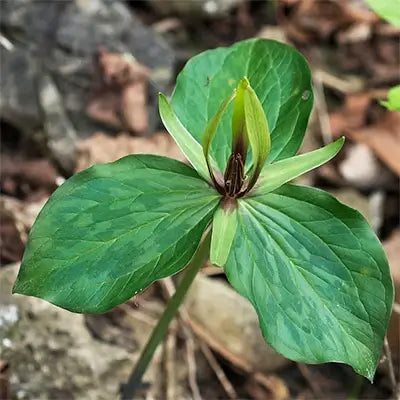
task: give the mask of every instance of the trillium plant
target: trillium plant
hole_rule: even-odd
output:
[[[386,256],[376,236],[360,213],[342,204],[326,192],[310,187],[294,185],[287,182],[333,158],[343,146],[343,138],[320,149],[296,156],[302,142],[313,103],[310,69],[301,54],[289,46],[271,40],[251,39],[228,47],[207,51],[191,59],[180,74],[170,103],[163,94],[159,94],[159,110],[164,124],[192,166],[164,157],[149,155],[130,155],[112,163],[94,166],[71,177],[50,198],[32,228],[13,292],[39,297],[68,310],[80,313],[103,313],[124,302],[156,281],[185,269],[175,294],[166,308],[125,389],[124,397],[131,398],[154,352],[197,272],[209,256],[212,264],[223,268],[230,284],[255,307],[264,339],[277,351],[289,359],[307,363],[341,362],[351,365],[355,371],[373,381],[393,303],[393,288]]]

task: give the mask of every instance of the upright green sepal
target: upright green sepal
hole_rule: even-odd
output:
[[[258,180],[257,185],[250,194],[252,196],[256,196],[268,193],[278,188],[284,184],[297,177],[325,163],[334,157],[339,152],[343,145],[345,140],[343,137],[324,147],[314,151],[282,160],[271,164],[267,164],[262,170]]]
[[[202,177],[206,180],[211,183],[211,179],[208,170],[206,161],[201,151],[201,146],[186,129],[181,123],[175,114],[172,107],[168,102],[164,94],[159,93],[159,112],[164,125],[186,157],[200,175]]]
[[[313,103],[311,71],[305,59],[295,48],[273,40],[259,39],[252,39],[239,42],[230,47],[224,47],[206,51],[194,57],[187,63],[177,79],[177,83],[171,101],[178,118],[200,144],[207,123],[217,111],[223,98],[231,94],[233,89],[246,76],[259,97],[266,115],[271,136],[271,149],[268,159],[269,163],[296,155],[302,142]],[[215,159],[219,170],[223,171],[232,152],[232,136],[226,132],[231,133],[233,108],[230,108],[222,119],[216,136],[211,146],[210,153]]]
[[[232,199],[223,199],[213,216],[213,222],[211,246],[210,253],[210,262],[217,266],[223,267],[228,259],[229,254],[235,235],[237,227],[237,201]]]
[[[269,154],[271,146],[271,142],[267,119],[261,103],[253,89],[248,85],[244,92],[244,101],[245,121],[246,129],[250,144],[253,156],[253,164],[249,179],[249,189],[251,189],[255,184]]]
[[[206,161],[208,170],[211,178],[216,188],[222,190],[222,182],[218,182],[213,170],[211,158],[209,153],[211,144],[214,138],[221,120],[227,109],[229,105],[236,96],[235,90],[231,95],[227,96],[222,102],[219,108],[214,116],[210,120],[207,125],[203,135],[202,141],[202,145],[204,157]]]
[[[248,137],[246,129],[245,118],[244,95],[246,88],[250,85],[248,80],[245,76],[239,83],[237,88],[232,117],[232,153],[239,153],[243,155],[243,164],[246,160],[247,151],[248,147]]]

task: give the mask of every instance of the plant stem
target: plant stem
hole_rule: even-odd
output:
[[[144,349],[134,369],[131,374],[127,383],[123,388],[122,395],[122,400],[131,400],[139,387],[143,376],[151,360],[158,345],[164,338],[169,326],[184,298],[197,273],[208,257],[210,247],[211,231],[209,231],[200,244],[191,261],[185,269],[185,273],[176,290],[167,305],[165,310],[153,331],[151,336]]]

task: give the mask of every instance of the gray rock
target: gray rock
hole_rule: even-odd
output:
[[[38,68],[36,60],[27,52],[21,49],[16,48],[8,50],[1,46],[0,47],[1,84],[0,99],[0,115],[3,119],[19,129],[23,131],[35,131],[41,124],[41,120],[35,82]]]
[[[225,354],[231,354],[231,361],[240,360],[241,365],[248,365],[252,371],[270,373],[288,365],[290,361],[277,353],[267,344],[262,336],[259,326],[257,314],[249,302],[241,296],[225,282],[199,274],[196,278],[188,293],[185,305],[191,319],[203,328],[206,336],[212,338],[213,342],[218,344],[218,348],[225,348]]]
[[[190,18],[198,18],[199,15],[205,17],[222,16],[226,14],[232,9],[238,6],[244,0],[188,0],[190,1],[174,0],[163,1],[157,0],[148,0],[149,2],[156,11],[162,14],[176,14],[183,17]]]
[[[86,138],[101,128],[104,132],[107,128],[92,120],[86,114],[86,107],[88,100],[94,91],[97,71],[94,66],[94,58],[98,50],[103,47],[111,51],[132,54],[138,61],[151,69],[151,85],[149,89],[149,107],[151,130],[158,124],[157,109],[157,91],[167,91],[172,78],[175,59],[173,51],[161,37],[140,22],[123,1],[91,0],[57,1],[53,2],[36,0],[2,0],[1,5],[0,21],[5,36],[12,44],[13,50],[6,50],[1,44],[2,74],[2,87],[0,116],[19,127],[29,135],[42,125],[53,128],[54,124],[44,125],[46,113],[41,113],[38,101],[40,84],[39,77],[44,73],[51,78],[60,94],[64,111],[63,126],[69,118],[69,126],[74,128],[80,138]],[[51,147],[50,151],[63,147],[63,142]],[[70,145],[69,159],[74,159],[73,149]],[[54,142],[54,134],[45,130],[49,137]],[[56,159],[59,155],[56,151],[53,155]],[[59,160],[60,164],[65,164],[65,160]]]
[[[64,170],[72,172],[75,168],[77,149],[77,135],[71,122],[67,116],[61,96],[57,87],[49,75],[44,74],[38,77],[39,93],[39,102],[41,107],[43,118],[44,129],[47,134],[47,145],[52,154]]]
[[[0,269],[0,358],[9,364],[9,380],[12,398],[27,399],[107,399],[117,398],[120,384],[126,380],[134,363],[138,356],[138,352],[129,352],[123,347],[103,342],[94,338],[87,328],[84,315],[71,313],[36,298],[11,294],[11,289],[18,270],[18,263]],[[136,323],[136,331],[144,338],[148,337],[151,328],[145,324]],[[150,369],[148,375],[153,376],[155,372]]]

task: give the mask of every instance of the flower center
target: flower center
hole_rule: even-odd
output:
[[[244,166],[242,154],[238,153],[232,153],[228,160],[224,175],[224,182],[225,194],[230,197],[237,197],[238,194],[241,193],[245,179]]]

